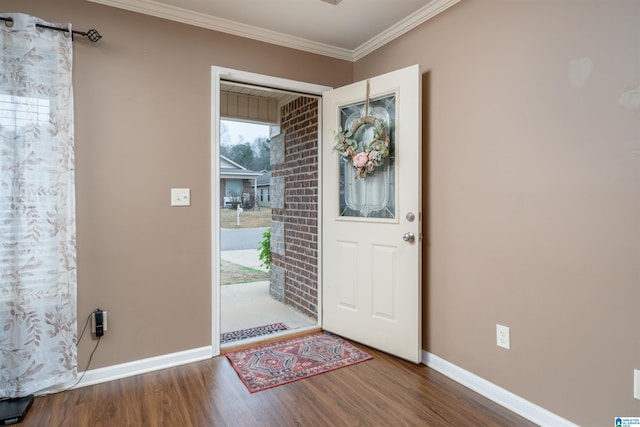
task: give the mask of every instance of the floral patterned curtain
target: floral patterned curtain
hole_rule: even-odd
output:
[[[0,14],[13,22],[0,21],[0,365],[0,398],[24,396],[54,386],[74,381],[77,375],[76,342],[76,247],[74,173],[74,136],[72,74],[72,41],[66,32],[37,28],[36,23],[53,25],[24,14]]]

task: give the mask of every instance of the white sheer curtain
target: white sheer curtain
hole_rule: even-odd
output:
[[[0,16],[14,19],[10,27],[0,20],[0,374],[0,398],[24,396],[52,386],[71,382],[77,377],[76,343],[76,248],[74,172],[74,136],[72,74],[72,41],[65,32],[36,28],[36,23],[54,25],[23,14],[0,14]]]

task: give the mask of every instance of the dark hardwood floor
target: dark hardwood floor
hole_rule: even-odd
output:
[[[86,426],[333,426],[531,426],[535,425],[423,365],[416,365],[359,345],[363,349],[373,355],[374,359],[334,371],[253,394],[249,394],[225,356],[48,396],[37,396],[21,427]]]

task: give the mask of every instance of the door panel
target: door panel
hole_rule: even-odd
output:
[[[323,96],[323,178],[322,195],[323,229],[322,238],[323,260],[323,327],[327,330],[414,362],[419,362],[421,358],[421,193],[420,73],[417,65],[327,92]],[[334,150],[337,134],[351,127],[358,147],[344,156]],[[356,167],[356,151],[364,151],[374,166],[364,172]],[[389,137],[390,148],[387,156],[376,157],[370,151],[384,152],[384,147],[377,143],[384,140]],[[403,241],[404,233],[414,233],[415,241]]]
[[[339,292],[337,302],[341,308],[349,310],[357,310],[357,290],[356,286],[358,281],[357,256],[358,245],[354,242],[337,241],[337,249],[338,259],[343,260],[343,262],[337,265],[338,272],[337,277],[339,281],[337,288]]]
[[[381,319],[392,321],[397,320],[396,301],[397,284],[395,280],[396,278],[394,273],[397,267],[396,262],[396,249],[387,246],[373,245],[372,264],[376,266],[376,271],[372,278],[372,315]]]

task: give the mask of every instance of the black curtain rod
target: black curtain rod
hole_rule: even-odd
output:
[[[103,37],[95,29],[91,29],[86,32],[71,30],[72,39],[73,41],[73,34],[76,34],[87,37],[91,42],[96,42]],[[36,23],[36,27],[66,32],[71,32],[67,28],[51,26],[43,24]],[[13,26],[13,18],[9,17],[0,17],[0,20],[5,21],[7,26]]]

